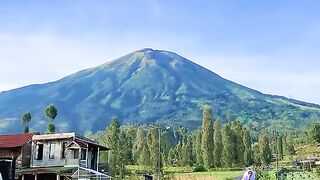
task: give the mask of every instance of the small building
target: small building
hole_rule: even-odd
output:
[[[108,151],[109,148],[100,145],[84,137],[79,136],[74,133],[60,133],[39,135],[39,133],[27,133],[29,134],[6,135],[0,135],[0,157],[11,157],[16,158],[16,162],[15,179],[24,180],[46,180],[81,179],[89,179],[93,177],[96,179],[111,179],[111,177],[99,171],[99,157],[100,151]]]
[[[33,135],[36,135],[40,133],[27,133],[25,134],[20,134],[4,135],[0,135],[0,158],[15,158],[16,162],[15,163],[18,168],[30,167],[31,151],[31,142]]]

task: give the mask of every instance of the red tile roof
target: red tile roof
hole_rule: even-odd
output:
[[[0,148],[10,148],[21,147],[26,144],[31,140],[33,135],[38,134],[40,133],[27,133],[25,134],[20,134],[4,135],[0,135]]]

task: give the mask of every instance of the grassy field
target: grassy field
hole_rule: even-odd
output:
[[[190,173],[176,174],[175,177],[176,180],[232,180],[236,177],[241,176],[243,173],[243,171],[227,171],[223,172],[223,171],[221,172],[202,172]]]
[[[163,169],[164,173],[167,178],[167,179],[178,180],[233,180],[235,177],[242,176],[243,172],[244,171],[239,171],[221,170],[217,171],[201,172],[192,172],[193,168],[191,167],[166,167]],[[126,166],[127,170],[131,172],[133,176],[131,176],[126,179],[131,179],[133,180],[138,179],[142,179],[144,173],[145,175],[146,173],[145,168],[141,166]]]

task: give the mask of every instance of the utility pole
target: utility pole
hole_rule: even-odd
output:
[[[275,139],[276,147],[276,179],[278,180],[278,156],[279,152],[278,141],[278,135],[276,127],[276,125],[274,126],[275,130],[275,135],[276,141]]]
[[[160,180],[161,173],[160,175],[161,171],[161,129],[159,126],[158,130],[159,136],[159,140],[158,144],[159,142],[158,147],[158,180]]]
[[[158,139],[159,137],[158,141],[159,145],[158,143],[158,161],[157,165],[158,167],[157,169],[158,173],[157,171],[158,176],[158,180],[162,179],[161,178],[161,128],[160,126],[156,126],[154,127],[158,129]],[[164,129],[167,130],[171,128],[172,127],[168,126]]]

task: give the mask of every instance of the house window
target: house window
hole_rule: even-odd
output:
[[[64,159],[66,155],[65,153],[66,151],[67,142],[62,142],[61,147],[61,159]]]
[[[74,149],[72,150],[73,154],[73,159],[79,159],[79,149]]]
[[[81,149],[81,160],[86,160],[86,149]]]
[[[42,160],[43,158],[43,144],[36,144],[36,149],[35,156],[34,156],[36,160]]]
[[[51,142],[49,144],[49,159],[54,159],[55,144],[56,143]]]

